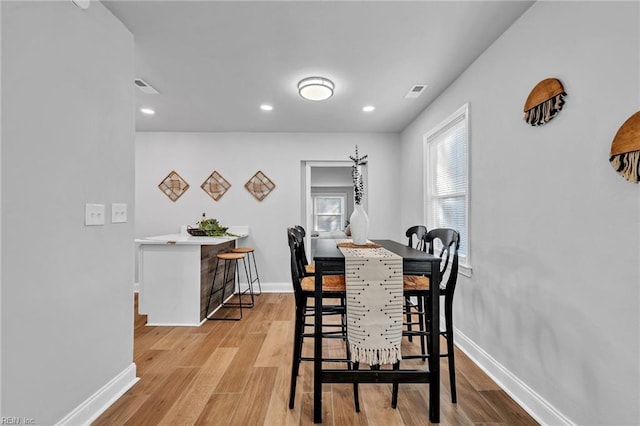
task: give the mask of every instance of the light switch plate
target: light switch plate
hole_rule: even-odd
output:
[[[111,222],[114,223],[127,223],[127,204],[123,203],[112,203]]]
[[[85,226],[97,226],[105,224],[105,204],[85,204]]]

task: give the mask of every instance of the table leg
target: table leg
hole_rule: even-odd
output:
[[[431,318],[429,331],[431,336],[429,351],[430,363],[429,361],[431,371],[429,385],[430,392],[429,393],[429,420],[433,423],[440,423],[440,350],[439,309],[440,305],[439,296],[439,288],[441,279],[439,265],[435,263],[431,267],[432,271],[431,278],[430,293],[431,299],[430,314]]]
[[[316,273],[315,271],[314,307],[314,376],[313,380],[314,406],[314,423],[322,423],[322,332],[322,262],[315,261]]]

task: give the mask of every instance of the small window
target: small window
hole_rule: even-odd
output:
[[[461,243],[459,253],[460,258],[461,270],[465,267],[470,272],[469,209],[469,178],[468,151],[469,147],[468,128],[468,104],[465,105],[425,135],[424,140],[425,166],[425,206],[424,211],[425,219],[428,229],[439,228],[451,228],[456,230],[460,233]]]
[[[345,211],[345,202],[346,196],[343,194],[317,194],[313,196],[313,206],[314,230],[323,232],[338,231],[344,228],[346,212]]]

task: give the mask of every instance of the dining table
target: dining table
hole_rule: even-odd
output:
[[[374,243],[401,257],[404,275],[424,275],[430,277],[430,296],[431,304],[427,309],[429,320],[429,334],[437,337],[429,339],[429,347],[428,370],[418,369],[333,369],[323,368],[322,355],[322,302],[322,280],[324,275],[345,274],[345,257],[337,244],[342,240],[328,239],[315,239],[313,243],[313,258],[315,266],[314,313],[314,346],[313,391],[314,395],[313,410],[314,423],[322,423],[322,383],[429,383],[429,404],[428,413],[430,422],[439,424],[440,412],[440,359],[439,334],[439,291],[441,278],[439,257],[392,240],[370,240]]]

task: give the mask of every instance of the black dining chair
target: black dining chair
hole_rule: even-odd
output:
[[[295,238],[297,245],[297,255],[299,271],[301,277],[315,277],[315,265],[308,262],[305,247],[304,241],[306,233],[305,229],[300,225],[296,225],[288,230]],[[345,309],[346,299],[346,293],[341,293],[340,302],[343,311]],[[342,320],[343,326],[346,327],[346,316],[342,315]]]
[[[306,230],[300,225],[295,225],[293,228],[294,232],[299,233],[299,238],[300,246],[299,250],[300,260],[304,268],[304,276],[311,276],[315,274],[315,266],[313,263],[309,263],[306,252],[305,244],[304,242],[306,235]]]
[[[415,304],[408,295],[405,298],[404,311],[406,319],[403,325],[409,331],[406,335],[409,341],[412,342],[415,334],[412,332],[414,326],[418,326],[419,329],[418,336],[422,336],[420,341],[422,353],[425,353],[425,347],[426,341],[424,335],[424,323],[421,316],[417,314],[423,310],[419,300]],[[422,251],[426,251],[427,245],[425,238],[427,234],[427,230],[426,226],[420,225],[416,225],[408,228],[405,234],[408,239],[407,244],[408,246]],[[417,321],[414,320],[414,314],[416,314]]]
[[[408,246],[415,248],[422,251],[426,251],[427,245],[425,241],[425,237],[428,231],[426,227],[422,225],[416,225],[407,229],[405,234],[408,239]]]
[[[314,331],[306,332],[307,326],[313,330],[313,324],[306,321],[314,318],[314,311],[313,306],[309,306],[309,300],[314,300],[315,276],[305,276],[301,252],[300,233],[294,228],[288,228],[287,233],[290,252],[290,263],[292,283],[294,289],[295,307],[294,342],[290,389],[289,408],[293,410],[295,399],[295,393],[298,373],[301,361],[313,361],[314,357],[302,357],[302,350],[304,338],[314,338]],[[346,313],[344,299],[346,292],[345,275],[323,275],[323,298],[328,300],[326,305],[323,301],[322,316],[340,316],[339,323],[323,323],[322,338],[338,338],[344,340],[346,353],[345,358],[323,358],[323,361],[340,362],[346,362],[348,370],[353,368],[346,340],[346,322],[345,317]],[[358,384],[354,383],[354,402],[356,411],[360,412],[358,393]],[[329,299],[340,299],[339,303],[329,301]]]
[[[447,353],[441,353],[439,357],[446,357],[448,361],[452,402],[456,404],[457,400],[455,377],[453,310],[453,299],[457,281],[459,260],[458,255],[460,244],[460,237],[458,232],[452,229],[445,228],[431,229],[425,237],[429,253],[439,252],[439,256],[442,260],[441,265],[441,272],[442,280],[440,288],[440,296],[444,298],[445,330],[439,333],[446,339]],[[421,322],[420,331],[404,329],[403,336],[418,336],[421,340],[421,353],[417,355],[402,355],[403,359],[410,359],[414,358],[427,359],[428,355],[423,344],[424,338],[429,343],[432,336],[428,335],[429,323],[426,308],[430,306],[429,277],[425,276],[404,275],[403,280],[404,297],[415,297],[418,302],[415,312]],[[397,397],[397,385],[394,385],[394,397]]]

